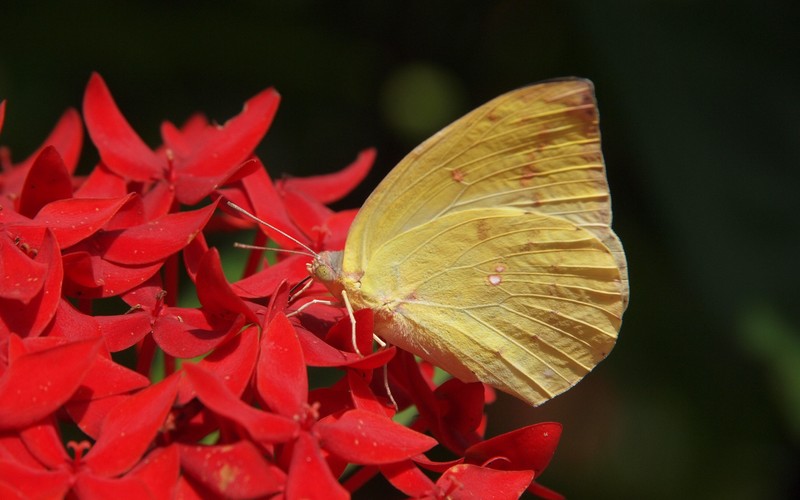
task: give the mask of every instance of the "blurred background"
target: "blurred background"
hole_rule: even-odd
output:
[[[0,6],[0,97],[9,101],[1,140],[19,161],[38,145],[67,106],[79,107],[91,71],[100,71],[132,126],[152,145],[158,145],[158,125],[164,118],[180,123],[196,109],[221,122],[240,111],[243,101],[270,85],[284,96],[278,115],[259,152],[274,177],[329,172],[347,165],[363,147],[378,147],[377,165],[362,189],[336,205],[338,209],[358,206],[388,170],[419,142],[467,111],[504,92],[539,80],[572,75],[590,78],[596,84],[607,167],[614,203],[615,226],[628,254],[632,295],[617,347],[605,362],[573,390],[535,410],[504,397],[491,409],[490,434],[536,422],[555,419],[566,426],[559,450],[540,482],[573,498],[715,498],[738,499],[797,498],[800,493],[800,276],[800,164],[800,4],[788,1],[625,1],[531,0],[396,2],[302,0],[294,2],[88,2],[2,2]],[[88,169],[97,159],[96,152],[88,147],[82,165]]]

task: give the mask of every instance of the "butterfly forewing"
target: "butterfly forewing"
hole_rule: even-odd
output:
[[[597,110],[591,82],[573,79],[529,86],[505,94],[476,109],[441,131],[417,148],[398,164],[368,199],[351,228],[344,258],[344,269],[356,272],[363,270],[378,247],[395,235],[440,216],[462,210],[484,207],[533,208],[540,212],[563,217],[593,232],[615,252],[619,267],[624,270],[624,254],[609,227],[611,220],[610,200],[600,145]]]

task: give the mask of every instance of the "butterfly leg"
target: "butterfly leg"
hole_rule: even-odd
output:
[[[342,290],[343,301],[347,310],[351,323],[352,341],[354,349],[357,354],[362,355],[358,349],[356,341],[356,321],[354,316],[354,312],[350,303],[349,299],[345,290]],[[373,340],[382,348],[388,347],[386,342],[385,342],[373,333]]]
[[[390,388],[388,377],[388,364],[383,364],[383,377],[384,387],[388,397],[394,408],[396,412],[399,411],[399,407],[396,401]]]
[[[353,309],[345,290],[341,291],[344,304],[350,319],[351,325],[352,343],[355,353],[362,357],[363,355],[359,350],[357,345],[356,332],[356,322]]]
[[[346,292],[347,291],[342,290],[342,301],[344,304],[348,314],[351,324],[351,339],[354,350],[359,356],[363,356],[357,345],[356,336],[356,322],[353,309]],[[322,304],[330,306],[338,306],[342,305],[334,301],[321,299],[314,299],[302,305],[295,310],[285,315],[288,317],[294,316],[298,314],[308,307],[314,304]],[[388,344],[373,333],[373,339],[381,348],[385,348]],[[303,293],[308,286],[312,283],[310,281],[309,284],[293,296],[293,298]]]
[[[285,315],[288,317],[294,316],[298,314],[308,307],[314,304],[322,304],[330,306],[340,306],[340,304],[334,301],[328,300],[318,299],[314,299],[302,305],[295,310]]]
[[[342,290],[342,297],[351,322],[352,344],[356,353],[362,355],[357,347],[356,336],[356,322],[353,309],[345,290]],[[388,396],[396,411],[398,406],[394,398],[389,385],[388,376],[388,366],[384,364],[383,369],[384,386]],[[373,333],[373,338],[381,348],[385,348],[388,344]]]
[[[313,285],[313,280],[309,277],[305,279],[293,287],[290,291],[288,302],[292,302],[306,291]]]

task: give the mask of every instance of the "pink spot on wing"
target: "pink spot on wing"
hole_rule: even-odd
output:
[[[506,268],[504,264],[497,264],[495,268],[495,270],[497,273],[501,273],[506,270]]]
[[[464,180],[464,173],[459,169],[455,169],[451,171],[451,173],[452,179],[457,182],[462,183]]]
[[[530,185],[532,181],[536,174],[534,169],[530,166],[525,166],[522,170],[522,174],[520,178],[520,182],[522,186],[526,187]]]
[[[502,281],[502,277],[500,275],[496,274],[490,274],[487,278],[488,283],[491,285],[495,286],[499,285]]]

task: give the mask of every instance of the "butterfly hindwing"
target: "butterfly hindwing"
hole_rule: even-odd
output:
[[[361,279],[361,287],[354,298],[362,307],[372,307],[376,313],[376,332],[389,341],[431,360],[463,380],[481,380],[534,404],[540,404],[572,386],[601,361],[614,345],[624,305],[619,270],[608,248],[590,232],[565,219],[519,209],[466,209],[442,216],[394,236],[374,251]]]

